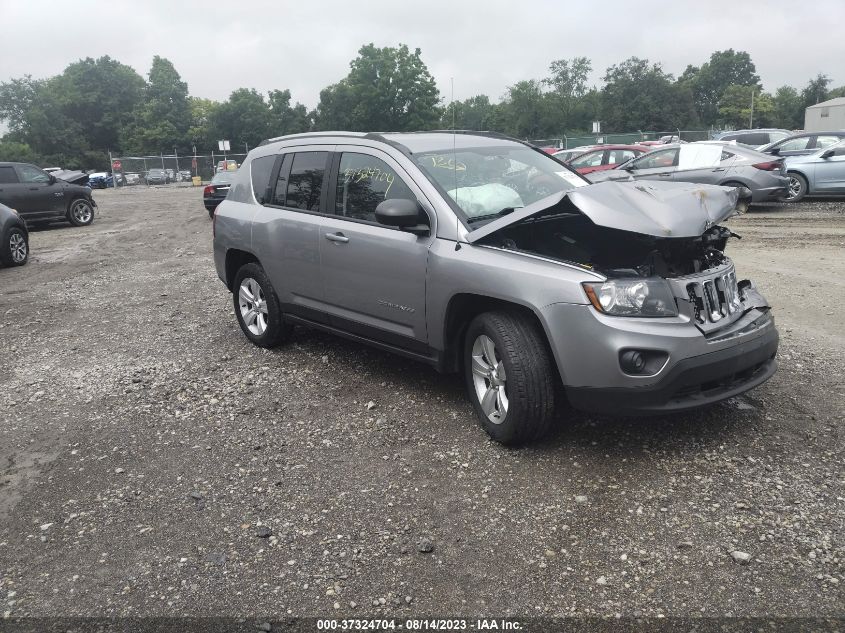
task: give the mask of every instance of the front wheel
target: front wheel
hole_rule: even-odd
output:
[[[278,345],[289,337],[292,328],[283,321],[280,304],[274,289],[262,267],[256,263],[250,263],[241,267],[236,274],[233,286],[233,298],[235,313],[242,331],[251,342],[260,347],[270,348]]]
[[[13,227],[9,231],[0,248],[0,260],[6,266],[21,266],[25,264],[28,258],[29,253],[27,236],[25,232],[17,227]]]
[[[806,196],[808,189],[808,184],[805,177],[796,173],[788,173],[788,191],[786,196],[781,200],[788,202],[797,202],[801,200]]]
[[[521,444],[540,438],[550,429],[555,409],[555,379],[557,373],[542,332],[536,323],[528,316],[502,311],[482,313],[472,321],[467,330],[464,345],[463,365],[468,394],[482,427],[494,440],[507,445]]]
[[[85,226],[90,225],[93,221],[94,213],[92,204],[88,200],[82,199],[76,199],[71,202],[68,210],[67,217],[71,224],[75,226]]]

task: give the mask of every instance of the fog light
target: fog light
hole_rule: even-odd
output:
[[[637,374],[642,372],[645,368],[646,362],[644,357],[639,351],[633,350],[629,350],[622,353],[620,357],[620,364],[623,371],[630,374]]]

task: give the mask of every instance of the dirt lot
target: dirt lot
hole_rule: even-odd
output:
[[[458,380],[405,360],[318,333],[299,329],[292,344],[270,352],[254,348],[241,334],[210,257],[211,226],[196,189],[135,189],[94,193],[101,210],[91,228],[60,226],[33,232],[30,264],[0,273],[0,615],[46,615],[445,615],[844,616],[845,584],[845,382],[845,200],[762,207],[728,225],[744,237],[729,248],[741,272],[755,280],[774,305],[781,334],[780,370],[770,382],[748,395],[691,415],[638,420],[562,419],[558,432],[539,445],[513,451],[491,443],[477,426]],[[751,555],[747,565],[733,559],[735,550]]]

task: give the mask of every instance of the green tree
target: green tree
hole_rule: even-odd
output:
[[[290,134],[306,132],[311,129],[312,123],[309,113],[303,104],[299,103],[291,106],[291,94],[289,90],[273,90],[268,93],[270,114],[269,122],[268,137],[273,137]]]
[[[741,86],[733,85],[726,88],[719,103],[719,112],[720,120],[730,127],[741,128],[751,125],[758,127],[768,127],[774,124],[776,116],[776,108],[774,99],[767,93],[757,93],[756,86]],[[751,120],[752,112],[752,97],[753,99],[753,121]]]
[[[536,139],[551,134],[551,105],[547,96],[543,91],[541,82],[536,80],[523,80],[509,87],[506,95],[499,106],[497,120],[507,134],[524,139]]]
[[[218,139],[230,139],[234,151],[241,151],[245,143],[250,147],[257,146],[260,142],[270,136],[270,127],[271,115],[269,106],[262,95],[254,89],[241,88],[232,92],[228,100],[218,105],[214,110],[211,117],[211,128]],[[235,146],[241,149],[234,150]]]
[[[746,86],[759,86],[760,79],[756,72],[756,68],[747,52],[730,49],[723,51],[717,51],[711,54],[710,59],[699,68],[689,65],[680,78],[680,82],[689,85],[692,91],[696,110],[701,121],[709,125],[715,123],[718,117],[719,102],[726,89],[731,85]]]
[[[543,83],[551,88],[551,92],[548,97],[552,111],[552,126],[558,130],[571,130],[584,127],[588,124],[583,119],[583,110],[579,111],[579,105],[587,93],[587,79],[592,69],[592,65],[589,59],[585,57],[576,57],[571,60],[563,59],[553,61],[549,66],[550,76],[543,79]]]
[[[774,126],[787,129],[799,129],[803,127],[804,117],[804,107],[801,97],[796,89],[787,85],[778,88],[773,96],[774,108]]]
[[[159,56],[155,56],[148,76],[149,80],[145,89],[144,101],[135,111],[132,122],[126,127],[121,135],[122,149],[137,152],[147,152],[171,151],[174,147],[185,153],[189,146],[188,131],[192,122],[190,104],[188,98],[188,88],[171,62]]]
[[[687,85],[673,82],[673,77],[663,71],[660,64],[653,64],[647,60],[633,57],[621,63],[608,68],[604,77],[605,84],[601,91],[602,119],[607,131],[654,130],[667,131],[688,126],[695,117],[692,92]]]
[[[492,103],[487,95],[478,95],[462,101],[456,101],[448,105],[442,112],[440,127],[444,129],[452,129],[454,124],[455,129],[486,131],[494,130],[495,118],[497,106]]]
[[[802,103],[804,108],[811,106],[829,99],[828,87],[832,81],[829,77],[823,74],[818,74],[815,78],[811,79],[802,91],[801,94]]]
[[[212,118],[215,111],[219,106],[219,103],[210,99],[194,97],[189,97],[189,106],[191,114],[191,123],[187,133],[187,140],[200,151],[204,151],[208,147],[213,146],[215,140],[212,128]]]
[[[322,91],[320,101],[315,114],[315,124],[320,129],[346,129],[360,131],[406,131],[428,129],[437,126],[440,118],[439,104],[439,93],[433,78],[421,58],[420,48],[411,52],[404,43],[397,48],[388,47],[382,48],[369,44],[360,48],[357,56],[350,64],[350,71],[346,78]]]

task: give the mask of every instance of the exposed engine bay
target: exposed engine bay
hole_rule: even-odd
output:
[[[480,241],[487,245],[542,256],[586,267],[610,277],[662,277],[667,279],[695,274],[720,266],[727,261],[724,251],[729,237],[740,237],[723,226],[713,226],[697,237],[660,237],[599,226],[578,211],[569,213],[549,211],[503,228]]]

